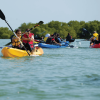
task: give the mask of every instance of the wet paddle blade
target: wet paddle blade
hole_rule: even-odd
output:
[[[0,18],[3,20],[5,20],[5,16],[1,10],[0,8]]]

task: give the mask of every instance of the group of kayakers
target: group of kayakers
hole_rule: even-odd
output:
[[[61,44],[61,39],[58,33],[55,33],[51,35],[47,38],[46,43],[47,44],[53,44],[60,45],[61,46],[60,42]]]
[[[30,29],[26,29],[26,32],[24,33],[22,33],[20,29],[17,29],[15,32],[16,36],[14,35],[11,36],[12,47],[15,48],[25,50],[25,48],[31,52],[31,54],[34,50],[34,42],[33,44],[34,40],[34,34],[30,32]],[[57,34],[55,31],[55,33],[49,36],[46,40],[46,44],[50,44],[59,45],[61,46],[64,41],[63,40],[60,36],[58,32]],[[66,41],[68,41],[73,38],[69,35],[71,34],[69,32],[67,38],[66,36]]]
[[[26,29],[26,32],[24,33],[22,33],[20,29],[17,29],[15,33],[17,36],[17,38],[15,35],[11,36],[12,47],[15,48],[25,50],[25,48],[31,52],[32,54],[34,51],[34,42],[33,44],[34,40],[34,34],[30,32],[30,29]],[[47,37],[49,38],[47,38],[45,43],[48,44],[60,45],[61,46],[64,42],[69,41],[69,43],[72,38],[72,37],[69,32],[66,38],[66,41],[62,41],[64,40],[60,37],[59,33],[56,33],[55,31],[55,33],[49,36]],[[99,34],[95,31],[94,30],[93,35],[90,39],[90,46],[94,44],[95,42],[95,44],[100,43],[100,34]]]
[[[15,48],[24,50],[25,48],[31,52],[31,54],[34,50],[34,43],[33,45],[34,39],[34,34],[29,31],[31,30],[27,29],[26,28],[26,32],[22,34],[21,30],[19,29],[17,29],[15,33],[17,36],[17,37],[13,35],[14,36],[11,36],[12,47]]]
[[[100,34],[99,34],[95,31],[94,30],[93,35],[90,39],[90,46],[94,44],[96,44],[100,43]]]
[[[33,44],[34,40],[34,34],[30,32],[30,29],[26,29],[26,32],[24,33],[22,33],[20,29],[17,29],[15,33],[16,33],[17,37],[15,35],[11,36],[12,47],[15,48],[21,49],[24,50],[25,48],[31,52],[31,54],[34,50],[34,42]],[[64,41],[63,40],[60,36],[58,32],[57,34],[55,31],[55,33],[49,36],[46,40],[46,44],[50,44],[59,45],[61,46]],[[90,45],[94,44],[95,42],[95,44],[100,43],[100,34],[99,34],[95,31],[94,30],[93,35],[90,39]],[[66,41],[70,41],[72,38],[72,36],[70,34],[69,32],[66,38]]]
[[[56,33],[55,31],[55,33],[49,36],[46,41],[46,44],[53,44],[60,45],[61,46],[64,42],[69,41],[73,38],[72,37],[69,32],[66,38],[66,41],[62,41],[64,40],[60,37],[59,33]]]

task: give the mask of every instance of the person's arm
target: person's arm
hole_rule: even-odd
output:
[[[30,38],[29,38],[22,37],[22,40],[31,41],[33,40]]]
[[[61,44],[56,42],[57,41],[53,40],[54,43],[60,45],[61,47]]]

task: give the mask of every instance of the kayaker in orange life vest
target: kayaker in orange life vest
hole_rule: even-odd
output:
[[[23,49],[23,46],[21,44],[21,30],[19,29],[17,29],[15,33],[17,36],[17,37],[14,35],[13,34],[11,38],[12,46],[13,48],[22,49]]]
[[[22,41],[27,50],[29,50],[32,54],[34,51],[34,43],[33,45],[34,39],[34,34],[29,31],[31,30],[27,29],[25,30],[28,31],[24,33],[22,37]]]

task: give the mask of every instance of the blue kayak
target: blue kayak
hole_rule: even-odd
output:
[[[61,43],[61,47],[60,45],[49,44],[43,43],[39,43],[38,46],[42,48],[64,48],[69,46],[69,41],[68,41]]]

